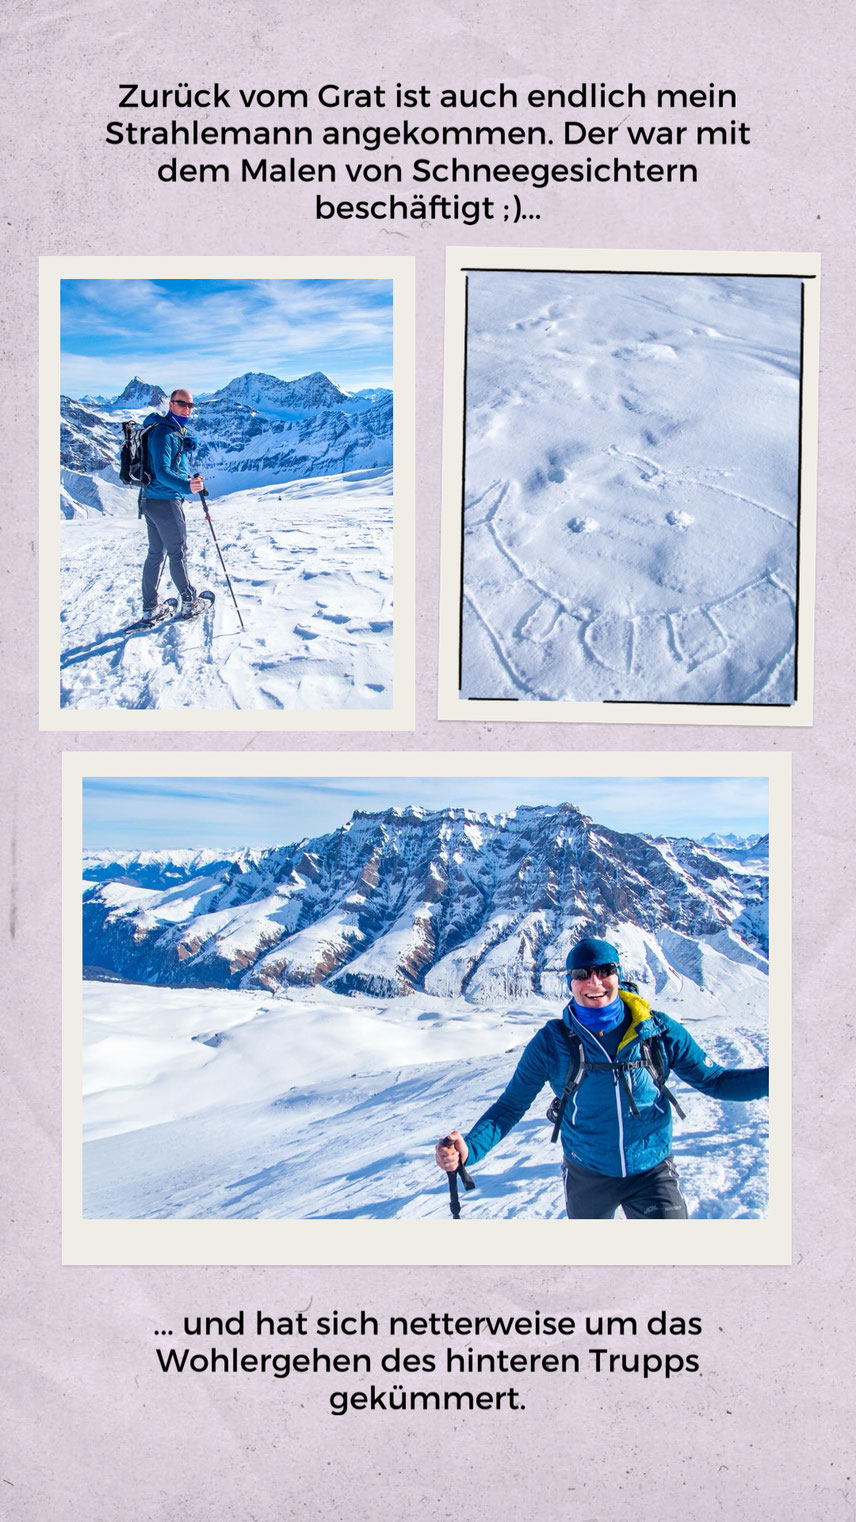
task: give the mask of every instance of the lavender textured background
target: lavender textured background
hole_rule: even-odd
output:
[[[663,1518],[847,1519],[855,1513],[843,1399],[852,1368],[852,1191],[852,1037],[834,968],[851,962],[850,788],[853,742],[851,543],[853,295],[851,178],[853,25],[845,0],[822,0],[811,8],[770,0],[580,6],[572,3],[342,4],[129,4],[10,2],[4,17],[4,285],[4,624],[4,847],[9,865],[3,964],[12,977],[3,1034],[4,1334],[1,1378],[9,1427],[0,1472],[0,1517],[150,1522],[330,1517],[565,1516],[595,1522],[650,1508]],[[795,753],[795,1242],[790,1270],[62,1269],[59,1262],[60,750],[91,748],[91,737],[36,732],[36,564],[37,254],[313,253],[418,254],[418,731],[388,738],[389,748],[787,748]],[[819,250],[824,257],[821,397],[816,725],[805,732],[723,730],[440,724],[435,719],[444,243],[523,242],[519,229],[313,222],[311,186],[157,186],[147,153],[104,145],[104,123],[114,115],[119,80],[169,86],[179,82],[290,85],[408,83],[574,85],[583,80],[734,87],[754,145],[706,157],[701,184],[568,187],[541,196],[530,242],[585,247]],[[526,1378],[523,1413],[329,1416],[324,1381],[222,1376],[168,1381],[154,1369],[154,1332],[190,1315],[254,1309],[288,1315],[311,1304],[313,1312],[523,1311],[702,1315],[702,1377],[663,1383],[626,1376]],[[385,737],[289,735],[288,749],[379,748]],[[162,749],[230,748],[229,736],[159,737]],[[267,733],[248,746],[275,752],[287,742]],[[101,748],[127,749],[126,738],[104,736]]]

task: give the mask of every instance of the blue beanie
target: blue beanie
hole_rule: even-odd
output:
[[[613,962],[620,967],[620,955],[618,949],[610,943],[596,938],[584,938],[572,947],[566,960],[566,970],[569,975],[573,968],[595,966]]]

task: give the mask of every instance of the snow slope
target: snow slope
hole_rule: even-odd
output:
[[[800,281],[786,278],[490,271],[469,274],[464,527],[464,601],[462,691],[464,697],[786,704],[794,700],[800,345]]]
[[[545,1000],[499,1010],[428,997],[386,1000],[344,998],[318,990],[278,997],[250,992],[156,989],[126,984],[87,983],[84,987],[84,1214],[94,1218],[212,1218],[359,1219],[449,1217],[447,1184],[433,1163],[433,1143],[448,1126],[468,1127],[505,1086],[525,1041],[558,1009]],[[674,1087],[688,1118],[676,1122],[676,1156],[691,1217],[763,1217],[767,1198],[767,1104],[718,1103],[675,1081]],[[464,1212],[471,1218],[561,1217],[560,1159],[544,1115],[550,1094],[546,1088],[522,1122],[476,1169],[477,1191],[465,1199]],[[702,1021],[689,1019],[676,991],[667,1009],[686,1022],[711,1056],[727,1065],[758,1065],[766,1060],[766,1014],[763,996],[734,1022],[723,999],[720,1012]]]
[[[763,1063],[767,1028],[767,843],[708,849],[686,838],[653,839],[607,830],[569,804],[528,806],[498,816],[459,807],[359,810],[329,834],[270,849],[86,852],[83,863],[85,1210],[94,1217],[392,1217],[445,1215],[447,1187],[430,1160],[434,1140],[453,1124],[466,1129],[505,1085],[526,1039],[565,1003],[564,957],[581,930],[604,924],[621,949],[622,965],[656,1006],[684,1020],[710,1054],[728,1066]],[[679,1124],[677,1150],[691,1209],[698,1216],[763,1215],[766,1207],[766,1105],[722,1105],[679,1085],[688,1120]],[[479,1168],[479,1193],[466,1203],[468,1215],[560,1215],[558,1164],[543,1118],[546,1096]]]
[[[89,516],[65,519],[61,529],[61,704],[72,709],[202,709],[302,708],[384,709],[392,705],[392,471],[385,469],[295,481],[210,499],[211,517],[246,628],[242,633],[198,499],[186,503],[191,574],[197,587],[210,587],[218,595],[214,611],[196,620],[128,634],[124,626],[141,616],[140,579],[146,548],[145,526],[137,519],[135,492],[95,475],[78,478],[99,501]],[[166,567],[161,582],[162,596],[174,594]]]

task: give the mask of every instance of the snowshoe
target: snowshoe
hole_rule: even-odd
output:
[[[158,604],[155,609],[147,611],[142,618],[126,626],[125,632],[151,629],[173,616],[178,606],[178,600],[174,598],[169,598]]]
[[[201,591],[191,599],[182,599],[181,607],[178,614],[180,620],[185,621],[195,618],[212,606],[215,600],[215,594],[206,589]]]

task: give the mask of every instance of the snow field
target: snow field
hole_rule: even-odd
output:
[[[84,984],[84,1211],[92,1218],[416,1219],[448,1216],[448,1186],[431,1159],[436,1138],[450,1125],[466,1130],[506,1085],[525,1041],[559,1009],[544,1000],[500,1011],[426,996],[385,1000],[343,998],[318,989],[286,997],[217,990],[181,990],[108,983]],[[676,1122],[676,1159],[691,1215],[702,1217],[763,1216],[766,1210],[767,1105],[718,1104],[677,1081],[674,1085],[688,1119]],[[558,1148],[550,1145],[545,1113],[551,1094],[546,1087],[517,1128],[477,1166],[478,1191],[466,1197],[465,1212],[471,1218],[561,1218],[563,1211]],[[764,1000],[758,998],[737,1020],[713,1013],[696,1032],[710,1056],[728,1065],[756,1065],[766,1060]],[[679,994],[667,1006],[682,1018]]]
[[[793,702],[798,489],[800,294],[799,280],[729,277],[484,272],[469,275],[464,540],[463,696],[537,699],[763,703]]]
[[[212,520],[245,625],[242,632],[198,498],[186,502],[189,571],[196,587],[210,587],[218,597],[213,611],[193,621],[127,634],[124,627],[141,615],[140,581],[147,540],[144,525],[136,517],[135,494],[126,488],[122,514],[71,520],[62,525],[61,700],[64,707],[86,709],[387,708],[392,704],[392,474],[387,469],[305,480],[209,499]],[[161,595],[174,594],[166,565],[161,580]]]

